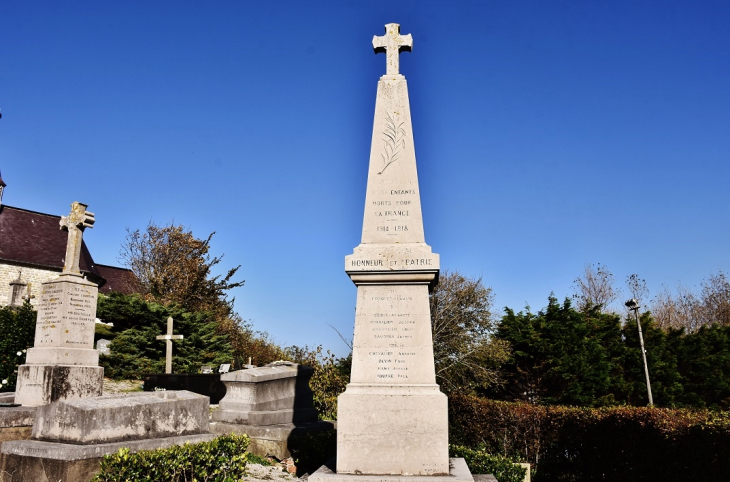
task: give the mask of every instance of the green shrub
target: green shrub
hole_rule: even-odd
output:
[[[91,482],[184,482],[194,481],[203,482],[237,482],[245,475],[247,458],[245,451],[250,441],[247,436],[230,434],[222,436],[207,442],[174,446],[168,448],[130,453],[127,448],[120,449],[117,453],[105,456],[101,463],[101,470]]]
[[[449,445],[449,451],[450,457],[459,457],[464,458],[472,474],[490,474],[494,475],[498,482],[523,482],[527,469],[516,464],[508,458],[503,456],[490,454],[483,450],[476,450],[461,446],[455,445]]]
[[[23,306],[18,309],[4,307],[0,309],[0,391],[14,391],[16,387],[18,365],[25,363],[27,349],[33,347],[34,341],[37,314],[29,303],[25,302]]]
[[[530,462],[535,469],[534,481],[649,481],[660,480],[667,482],[692,480],[725,481],[730,470],[730,413],[704,410],[622,407],[592,409],[561,406],[541,406],[524,403],[499,402],[476,397],[452,396],[449,401],[450,442],[469,447],[483,447],[487,452]]]

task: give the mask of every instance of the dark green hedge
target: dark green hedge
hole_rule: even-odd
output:
[[[251,440],[245,435],[231,435],[222,436],[207,442],[174,446],[162,449],[130,453],[128,449],[120,449],[117,453],[105,456],[101,463],[101,470],[91,482],[186,482],[190,481],[207,482],[238,482],[245,474],[247,457],[245,452]]]
[[[508,458],[503,456],[490,454],[483,450],[477,449],[471,449],[466,447],[455,445],[449,445],[449,457],[455,457],[464,458],[472,474],[490,474],[494,475],[498,482],[523,482],[526,473],[526,469],[516,464]]]
[[[14,391],[16,387],[17,375],[17,366],[25,362],[27,348],[33,347],[36,324],[36,313],[27,301],[21,308],[15,309],[4,307],[0,309],[0,392],[7,391]]]
[[[730,473],[730,413],[704,410],[617,407],[596,409],[559,406],[540,406],[523,403],[499,402],[476,397],[452,396],[449,401],[450,443],[471,447],[483,447],[487,452],[530,462],[535,470],[534,482],[601,481],[631,482],[640,481],[685,482],[689,480],[727,481]]]

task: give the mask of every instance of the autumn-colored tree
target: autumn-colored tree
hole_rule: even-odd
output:
[[[457,390],[463,393],[483,388],[500,382],[499,367],[509,356],[508,343],[491,336],[494,325],[492,311],[494,296],[491,289],[483,286],[481,278],[469,279],[457,272],[443,271],[430,297],[430,304],[435,365],[437,381],[446,392]]]
[[[223,255],[212,257],[209,253],[213,232],[205,240],[196,238],[191,231],[180,225],[159,226],[151,222],[144,231],[128,229],[128,233],[120,253],[121,260],[133,271],[140,283],[140,290],[146,298],[165,304],[174,303],[191,312],[208,312],[220,321],[234,316],[233,307],[233,299],[227,299],[229,290],[243,285],[244,281],[232,281],[240,266],[229,269],[225,276],[213,275],[211,269],[220,263]]]

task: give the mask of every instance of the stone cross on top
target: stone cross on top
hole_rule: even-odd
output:
[[[63,274],[71,274],[80,275],[79,261],[82,243],[83,232],[85,228],[91,228],[95,222],[94,214],[86,210],[88,205],[78,202],[71,203],[71,211],[68,216],[61,216],[60,229],[66,229],[68,232],[68,237]]]
[[[376,54],[382,51],[386,51],[386,75],[399,75],[399,55],[400,51],[410,51],[412,47],[413,42],[411,34],[405,35],[400,35],[400,25],[395,23],[385,24],[386,35],[382,36],[374,36],[372,43]]]
[[[157,340],[166,340],[166,372],[164,373],[171,374],[172,372],[172,340],[178,340],[183,339],[183,335],[173,335],[173,318],[168,316],[167,323],[167,333],[156,337]]]

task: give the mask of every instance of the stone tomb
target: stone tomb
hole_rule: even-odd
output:
[[[226,388],[226,395],[219,403],[219,409],[213,412],[211,430],[216,433],[245,433],[251,437],[250,451],[263,456],[270,455],[282,460],[291,456],[288,443],[291,436],[310,431],[333,430],[333,424],[328,422],[319,422],[317,412],[313,405],[313,398],[309,383],[313,373],[313,368],[288,362],[274,362],[266,366],[236,371],[219,375]]]
[[[69,231],[65,264],[62,274],[56,279],[43,283],[38,310],[34,347],[29,349],[26,355],[26,363],[18,367],[18,377],[15,402],[25,406],[38,406],[65,399],[102,395],[103,369],[98,366],[99,353],[94,348],[94,334],[98,286],[84,279],[79,270],[79,260],[83,230],[94,225],[94,215],[86,210],[86,205],[74,201],[70,215],[61,218],[61,228]]]
[[[0,448],[0,472],[6,476],[3,482],[34,480],[45,480],[78,481],[89,480],[98,469],[101,457],[127,447],[133,452],[210,440],[216,436],[209,433],[209,403],[207,397],[184,391],[171,392],[135,393],[59,401],[37,408],[31,439],[6,442]]]
[[[361,243],[345,261],[345,270],[358,289],[354,333],[351,378],[345,392],[338,397],[337,457],[335,466],[322,468],[310,476],[310,482],[411,480],[424,475],[429,481],[442,480],[472,482],[472,477],[463,459],[448,459],[447,398],[436,385],[429,305],[429,291],[439,279],[439,258],[425,241],[406,77],[399,73],[398,51],[412,47],[412,36],[399,34],[399,24],[387,24],[385,36],[373,38],[373,48],[387,52],[387,72],[378,82]]]

